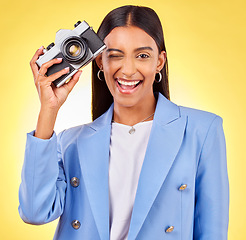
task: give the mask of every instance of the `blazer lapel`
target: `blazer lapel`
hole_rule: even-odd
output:
[[[159,96],[150,136],[140,176],[132,214],[131,222],[128,236],[128,240],[136,239],[137,235],[140,230],[149,211],[152,206],[159,191],[165,180],[179,150],[182,143],[184,133],[186,125],[186,117],[180,117],[179,107],[169,101],[160,94]]]
[[[83,134],[80,134],[78,141],[78,148],[79,156],[81,164],[81,169],[90,204],[97,228],[101,239],[104,240],[109,239],[109,215],[108,182],[108,173],[109,151],[110,139],[111,127],[111,123],[113,111],[113,104],[106,113],[90,124],[85,126],[86,129],[83,130]]]

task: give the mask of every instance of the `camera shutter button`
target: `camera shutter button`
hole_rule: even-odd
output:
[[[46,49],[49,50],[55,45],[53,41],[52,43],[48,45]]]
[[[81,22],[82,21],[79,21],[75,24],[74,25],[75,29]]]

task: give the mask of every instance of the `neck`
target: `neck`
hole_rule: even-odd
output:
[[[151,100],[152,101],[148,101],[144,104],[139,105],[141,106],[132,106],[130,107],[122,106],[116,103],[114,103],[114,113],[113,120],[118,123],[120,123],[126,125],[132,126],[144,120],[148,121],[153,120],[154,116],[155,115],[150,116],[155,112],[156,104],[156,100],[154,96]]]

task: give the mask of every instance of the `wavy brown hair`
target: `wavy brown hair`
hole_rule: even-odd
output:
[[[115,9],[108,13],[102,22],[99,28],[97,34],[103,41],[107,35],[116,27],[133,26],[139,27],[143,30],[154,39],[157,45],[159,52],[166,51],[162,26],[159,17],[153,9],[146,7],[139,6],[127,5]],[[107,111],[110,106],[113,102],[113,98],[105,82],[98,79],[97,74],[99,70],[95,60],[93,60],[92,65],[92,119],[94,120],[100,116]],[[167,99],[170,99],[169,91],[168,76],[168,63],[166,58],[165,65],[161,71],[162,77],[162,81],[158,83],[154,81],[153,87],[153,91],[162,93]]]

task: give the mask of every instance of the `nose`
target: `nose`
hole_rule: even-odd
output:
[[[136,72],[136,66],[134,60],[130,58],[125,58],[125,59],[122,66],[122,74],[125,76],[129,78],[133,76]]]

